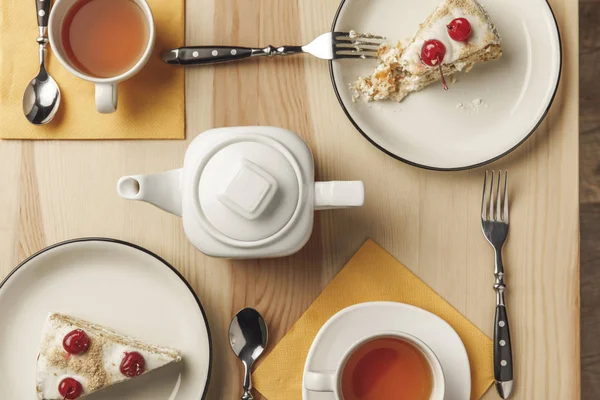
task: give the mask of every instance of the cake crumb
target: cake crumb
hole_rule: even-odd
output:
[[[487,108],[488,106],[489,105],[485,104],[484,100],[480,98],[476,98],[471,101],[456,103],[456,108],[464,111],[465,112],[479,112],[479,110],[483,107]]]
[[[472,109],[476,111],[479,111],[480,108],[483,104],[483,100],[479,98],[477,98],[472,101]]]

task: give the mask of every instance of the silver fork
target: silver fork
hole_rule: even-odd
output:
[[[502,248],[507,238],[509,227],[508,175],[508,170],[504,175],[504,185],[503,196],[501,190],[502,171],[498,171],[496,189],[494,193],[494,181],[495,171],[491,172],[490,186],[488,190],[488,171],[486,171],[484,180],[482,202],[482,229],[485,237],[495,250],[495,281],[494,288],[496,292],[496,307],[494,327],[494,372],[497,392],[502,399],[506,399],[511,395],[513,386],[513,366],[510,333],[504,295],[506,288],[504,281],[504,268],[502,258]]]
[[[329,32],[321,35],[305,46],[289,46],[257,48],[222,46],[207,46],[183,47],[166,51],[162,53],[161,57],[166,63],[180,65],[203,65],[236,61],[252,57],[265,56],[275,56],[307,53],[321,59],[329,60],[350,58],[355,59],[372,59],[377,57],[377,51],[384,37],[370,34],[361,34],[352,32]]]

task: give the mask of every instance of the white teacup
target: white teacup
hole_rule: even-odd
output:
[[[354,351],[372,340],[383,338],[393,338],[405,341],[413,345],[416,349],[420,350],[430,366],[432,374],[432,392],[429,400],[443,400],[445,393],[445,380],[444,373],[439,360],[433,351],[424,342],[409,334],[397,331],[384,331],[365,336],[357,341],[347,350],[334,371],[306,371],[304,377],[304,386],[308,391],[325,392],[332,392],[337,400],[344,400],[341,389],[343,372],[347,362]]]
[[[155,41],[155,28],[153,16],[150,8],[148,4],[145,0],[133,0],[143,11],[146,21],[148,29],[148,41],[144,52],[140,58],[131,69],[117,76],[106,78],[100,78],[88,75],[77,69],[71,62],[66,54],[62,41],[62,31],[66,16],[69,10],[78,0],[57,0],[52,9],[49,21],[49,39],[54,53],[63,66],[70,72],[80,78],[95,84],[95,99],[98,112],[103,113],[111,113],[116,111],[118,102],[118,83],[126,80],[132,77],[142,69],[151,57]]]

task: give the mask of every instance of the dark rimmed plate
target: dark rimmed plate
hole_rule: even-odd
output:
[[[106,238],[83,238],[57,244],[40,251],[23,262],[0,284],[0,331],[0,399],[36,399],[35,378],[36,361],[41,331],[48,313],[61,312],[98,323],[151,343],[178,348],[182,353],[184,360],[180,365],[156,371],[97,393],[94,398],[98,400],[185,400],[206,398],[212,360],[211,337],[207,319],[201,304],[191,287],[176,269],[155,254],[131,243]]]
[[[561,42],[557,23],[549,4],[544,0],[482,0],[504,41],[504,56],[499,60],[476,66],[469,74],[457,73],[457,83],[446,93],[440,85],[434,84],[420,92],[409,95],[401,104],[388,101],[371,103],[353,102],[349,85],[359,76],[367,76],[377,64],[375,60],[338,60],[330,62],[330,73],[335,92],[347,116],[363,136],[378,148],[394,158],[419,167],[438,170],[458,170],[476,167],[500,158],[516,148],[532,134],[546,116],[557,90],[562,66]],[[391,42],[412,37],[420,24],[439,5],[439,0],[343,0],[333,22],[333,30],[370,32],[386,36]]]

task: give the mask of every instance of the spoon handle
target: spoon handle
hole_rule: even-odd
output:
[[[249,390],[244,392],[241,398],[241,400],[254,400],[254,398],[250,391]]]
[[[38,23],[38,27],[47,27],[49,19],[50,5],[51,0],[36,0],[37,15]]]
[[[254,400],[254,398],[251,392],[252,388],[251,377],[251,365],[248,365],[245,361],[244,364],[244,377],[243,386],[244,392],[242,395],[241,400]]]

